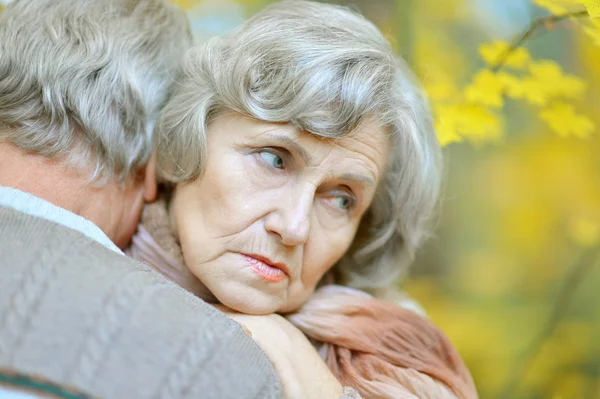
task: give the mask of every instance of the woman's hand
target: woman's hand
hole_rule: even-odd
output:
[[[259,316],[242,314],[220,305],[215,306],[237,322],[248,332],[263,351],[267,354],[280,378],[285,398],[290,399],[340,399],[343,394],[342,386],[332,373],[303,333],[281,316],[276,314]]]

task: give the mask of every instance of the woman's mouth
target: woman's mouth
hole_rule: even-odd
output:
[[[279,264],[274,264],[265,258],[260,256],[254,255],[250,255],[242,254],[246,263],[251,267],[254,272],[258,274],[262,278],[270,282],[279,282],[284,280],[289,277],[286,272],[287,268],[285,265]]]

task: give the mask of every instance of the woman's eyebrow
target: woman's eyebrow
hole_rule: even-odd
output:
[[[312,160],[312,156],[307,152],[305,148],[300,145],[296,140],[286,135],[282,135],[274,133],[270,133],[266,136],[282,142],[288,145],[293,151],[297,152],[306,164],[310,164]],[[375,185],[375,181],[372,177],[361,174],[351,172],[347,172],[339,176],[339,180],[354,181],[360,183],[366,186],[370,187]]]
[[[298,153],[303,160],[305,164],[311,164],[313,159],[311,155],[307,152],[305,148],[300,145],[297,141],[290,137],[286,135],[282,135],[273,133],[269,133],[267,136],[276,140],[283,142],[289,146],[293,150]]]
[[[342,174],[339,178],[342,180],[351,181],[355,181],[361,183],[365,186],[371,187],[375,185],[375,182],[373,178],[362,174],[352,173],[353,172],[349,172]]]

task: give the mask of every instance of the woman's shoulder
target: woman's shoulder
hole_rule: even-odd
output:
[[[421,316],[426,317],[427,315],[425,310],[416,299],[412,298],[409,294],[394,287],[388,287],[384,288],[380,288],[373,291],[373,295],[374,297],[385,301],[394,303],[402,308],[412,311],[417,314]]]

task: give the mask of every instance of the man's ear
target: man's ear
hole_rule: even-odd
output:
[[[144,175],[144,200],[147,202],[152,202],[156,199],[157,195],[157,181],[156,174],[157,158],[157,154],[154,150],[148,162],[143,171]]]

